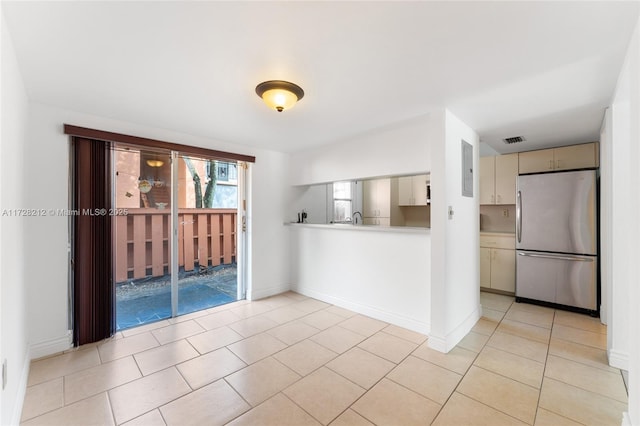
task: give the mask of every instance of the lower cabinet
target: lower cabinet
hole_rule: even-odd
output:
[[[491,253],[492,249],[490,248],[480,247],[480,286],[486,288],[491,288],[491,259],[492,255]]]
[[[493,235],[488,237],[481,235],[480,240],[480,286],[484,288],[498,290],[515,294],[516,266],[515,240],[513,236],[507,235]]]
[[[390,220],[390,218],[386,217],[364,217],[363,222],[364,225],[391,226]]]

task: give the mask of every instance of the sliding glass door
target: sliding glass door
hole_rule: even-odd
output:
[[[237,300],[238,289],[237,270],[237,240],[236,236],[238,203],[237,164],[188,156],[177,156],[178,197],[177,206],[177,254],[179,269],[177,273],[178,287],[177,311],[179,315],[204,309]]]
[[[113,152],[114,175],[113,196],[115,230],[113,250],[115,269],[116,329],[121,330],[235,301],[244,295],[238,280],[238,197],[239,193],[237,163],[184,155],[171,151],[163,151],[117,144]]]

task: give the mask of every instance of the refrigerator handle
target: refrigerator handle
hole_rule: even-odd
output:
[[[541,254],[537,254],[525,252],[518,252],[518,256],[523,256],[539,258],[552,259],[562,260],[575,261],[581,261],[592,262],[594,259],[590,257],[585,257],[566,255],[557,255]]]
[[[517,191],[516,196],[516,232],[517,242],[519,243],[521,242],[522,222],[521,207],[522,209],[521,191]]]

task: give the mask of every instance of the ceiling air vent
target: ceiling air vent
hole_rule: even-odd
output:
[[[525,138],[522,136],[514,136],[516,137],[512,137],[504,138],[503,141],[506,144],[511,144],[523,142],[525,141]]]

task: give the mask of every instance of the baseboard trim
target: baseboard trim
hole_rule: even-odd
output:
[[[72,334],[70,330],[66,336],[35,344],[31,345],[30,349],[31,359],[36,359],[51,355],[65,351],[69,349],[73,346],[72,339]]]
[[[247,300],[257,300],[275,295],[286,292],[291,290],[291,287],[288,285],[279,285],[281,286],[276,286],[255,290],[252,289],[251,291],[247,293]]]
[[[609,365],[616,368],[628,371],[629,361],[629,354],[625,352],[615,351],[617,350],[609,349],[607,353]]]
[[[306,296],[347,309],[351,310],[360,314],[379,320],[423,334],[428,335],[430,330],[430,322],[423,322],[392,312],[383,310],[372,306],[359,303],[333,296],[303,287],[294,287],[292,290]]]
[[[474,311],[460,324],[453,330],[444,336],[441,336],[433,334],[429,335],[427,343],[429,347],[440,352],[447,353],[455,347],[470,331],[481,317],[482,315],[482,306],[478,305]]]
[[[22,412],[27,387],[30,368],[31,355],[30,351],[30,347],[28,347],[26,352],[22,371],[17,391],[15,403],[13,409],[11,424],[14,425],[19,425],[20,423]]]

